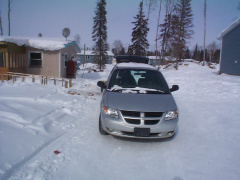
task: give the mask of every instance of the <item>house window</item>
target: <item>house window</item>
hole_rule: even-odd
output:
[[[29,67],[34,68],[41,68],[42,66],[42,60],[43,60],[42,56],[42,52],[29,52]]]
[[[85,59],[90,59],[89,56],[85,56]]]
[[[67,67],[68,55],[69,54],[65,53],[64,56],[65,67]]]

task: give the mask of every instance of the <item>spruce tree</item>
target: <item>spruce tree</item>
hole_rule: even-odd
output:
[[[132,41],[131,39],[132,44],[130,48],[132,52],[134,55],[138,55],[145,56],[147,53],[147,49],[149,48],[149,44],[147,38],[147,34],[149,30],[148,25],[148,19],[145,19],[145,16],[143,10],[143,4],[141,1],[139,7],[139,12],[136,17],[133,17],[137,20],[135,22],[131,22],[136,26],[133,28],[132,37]]]
[[[108,46],[107,41],[107,25],[106,27],[107,21],[106,16],[107,12],[105,8],[106,4],[106,0],[100,0],[97,2],[97,6],[95,10],[95,16],[93,19],[94,24],[93,27],[92,38],[95,43],[93,52],[95,55],[95,59],[94,59],[100,70],[101,71],[104,69],[105,65],[107,62],[107,50]]]
[[[177,0],[177,4],[176,4],[174,12],[175,12],[173,16],[171,28],[172,38],[171,44],[173,49],[174,49],[174,56],[177,58],[176,69],[178,69],[178,61],[182,59],[183,55],[183,54],[186,49],[187,40],[191,38],[194,32],[192,31],[193,26],[192,19],[193,21],[191,6],[191,0]]]

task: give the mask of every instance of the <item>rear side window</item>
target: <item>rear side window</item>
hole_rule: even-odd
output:
[[[167,92],[169,90],[166,82],[164,78],[160,72],[159,71],[149,70],[145,70],[127,69],[118,69],[114,71],[110,80],[110,81],[108,89],[110,89],[115,86],[115,87],[128,88],[142,88],[159,90]]]

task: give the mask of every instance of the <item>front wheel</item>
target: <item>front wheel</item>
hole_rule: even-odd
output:
[[[109,134],[105,131],[104,130],[102,126],[101,119],[101,114],[99,117],[99,131],[101,135],[107,135]]]

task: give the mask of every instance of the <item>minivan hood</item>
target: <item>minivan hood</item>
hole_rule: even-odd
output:
[[[149,112],[163,112],[177,109],[177,106],[172,95],[170,94],[140,94],[128,93],[114,92],[106,91],[103,98],[103,105],[109,107],[114,108],[120,110],[132,111]]]

